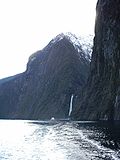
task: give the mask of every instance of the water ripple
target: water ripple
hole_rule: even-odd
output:
[[[86,125],[86,123],[70,122],[58,122],[52,123],[48,121],[36,121],[4,120],[0,120],[0,159],[3,160],[24,160],[22,159],[29,160],[105,160],[119,160],[119,156],[120,150],[115,150],[107,147],[103,145],[102,144],[100,139],[105,140],[106,136],[102,130],[100,131],[97,127],[96,129],[95,124],[90,123],[90,125]],[[113,139],[111,143],[115,143]]]

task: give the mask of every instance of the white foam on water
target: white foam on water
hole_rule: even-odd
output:
[[[104,155],[104,156],[108,156],[109,158],[113,158],[110,160],[119,160],[118,155],[117,157],[116,152],[109,148],[107,148],[103,146],[98,142],[92,139],[89,139],[87,136],[87,134],[85,134],[80,130],[78,130],[80,136],[82,140],[88,142],[86,143],[90,144],[90,146],[94,147],[101,152],[102,151]]]

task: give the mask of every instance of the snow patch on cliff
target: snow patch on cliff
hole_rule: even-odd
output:
[[[79,57],[80,59],[84,57],[88,60],[90,61],[91,59],[92,50],[93,42],[93,37],[94,36],[90,35],[86,37],[77,37],[76,35],[69,32],[65,33],[62,33],[56,36],[51,42],[52,43],[56,43],[65,38],[69,40],[69,42],[73,44],[74,48],[78,51],[79,55]]]

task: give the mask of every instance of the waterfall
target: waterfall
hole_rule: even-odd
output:
[[[70,116],[72,111],[73,105],[73,99],[74,95],[72,93],[70,103],[69,114],[69,118]]]

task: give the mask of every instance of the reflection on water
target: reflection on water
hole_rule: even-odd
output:
[[[26,160],[105,160],[120,160],[120,127],[119,123],[114,123],[116,124],[101,122],[102,123],[88,122],[69,122],[33,121],[8,120],[0,120],[0,160],[21,160],[25,159]]]

